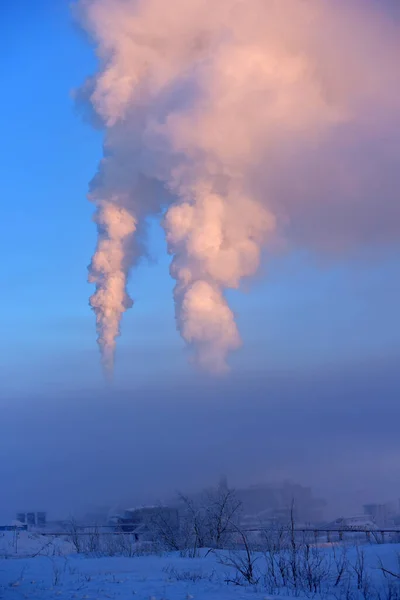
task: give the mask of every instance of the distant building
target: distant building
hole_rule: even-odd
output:
[[[363,515],[356,515],[348,517],[341,517],[332,522],[324,525],[324,530],[349,530],[353,531],[362,530],[375,530],[377,527],[373,520],[367,513]]]
[[[92,506],[87,508],[85,512],[77,519],[86,525],[92,525],[101,526],[106,524],[108,520],[110,511],[110,507],[106,506]]]
[[[26,521],[28,525],[29,526],[35,526],[36,524],[36,514],[33,512],[29,512],[27,513],[26,514]]]
[[[41,511],[36,513],[36,518],[37,526],[40,527],[45,527],[46,525],[46,512]]]
[[[157,525],[157,523],[161,523],[172,531],[174,530],[178,531],[179,527],[179,516],[177,508],[154,506],[149,507],[143,507],[127,509],[120,514],[115,515],[110,518],[110,523],[115,525],[116,529],[135,535],[137,540],[151,541],[154,529]]]
[[[313,496],[311,488],[286,482],[281,485],[262,485],[236,490],[236,496],[242,503],[245,526],[276,523],[286,524],[291,520],[292,510],[296,526],[321,523],[323,519],[323,512],[326,505],[325,500]]]
[[[16,515],[16,521],[22,524],[27,525],[31,527],[35,527],[36,526],[42,528],[46,527],[47,515],[45,511],[39,511],[35,512],[31,511],[29,512],[18,512]]]
[[[381,504],[373,503],[364,505],[364,514],[369,516],[377,526],[383,528],[389,526],[393,520],[394,512],[390,504]]]

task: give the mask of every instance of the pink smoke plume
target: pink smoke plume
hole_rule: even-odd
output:
[[[80,90],[105,129],[104,156],[91,187],[90,199],[97,205],[98,243],[90,269],[90,280],[97,288],[90,302],[96,314],[99,343],[105,367],[111,370],[122,315],[132,304],[127,291],[128,274],[141,250],[135,246],[135,233],[149,215],[166,211],[162,222],[172,259],[171,274],[176,281],[175,296],[178,327],[199,365],[211,371],[224,371],[228,353],[241,344],[235,320],[224,293],[258,270],[262,248],[278,237],[290,244],[331,253],[355,250],[364,244],[389,243],[399,239],[400,226],[398,162],[400,158],[400,29],[389,0],[236,0],[79,0],[77,6],[82,24],[95,41],[100,69]],[[164,195],[150,192],[156,180],[168,191]]]

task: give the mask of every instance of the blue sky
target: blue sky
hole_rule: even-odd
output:
[[[87,305],[92,288],[86,281],[88,264],[95,245],[96,231],[91,219],[92,207],[84,196],[101,154],[101,133],[92,130],[75,111],[70,92],[96,68],[94,54],[84,37],[73,27],[67,4],[62,1],[29,3],[20,1],[11,4],[1,20],[0,31],[3,48],[1,63],[2,93],[0,103],[2,140],[0,155],[2,176],[1,275],[3,283],[0,304],[0,325],[2,333],[0,349],[2,380],[10,391],[56,385],[68,388],[78,385],[102,385],[95,338],[94,316]],[[400,340],[396,320],[400,300],[398,254],[391,252],[374,261],[360,258],[338,263],[321,264],[312,257],[298,254],[265,259],[260,275],[240,292],[229,293],[236,314],[245,346],[232,358],[233,369],[246,371],[270,368],[307,369],[361,361],[376,357],[380,360],[400,355]],[[160,228],[155,220],[151,225],[149,242],[150,260],[144,261],[131,277],[130,289],[137,305],[124,316],[117,360],[117,378],[125,384],[130,383],[132,361],[137,365],[140,381],[153,378],[154,372],[190,374],[182,343],[175,329],[172,296],[173,283],[168,274],[169,260]]]

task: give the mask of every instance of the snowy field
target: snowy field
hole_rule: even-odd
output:
[[[280,598],[289,597],[358,600],[400,600],[399,562],[400,545],[367,545],[358,547],[319,549],[305,561],[305,553],[299,552],[295,558],[289,554],[286,563],[282,563],[282,557],[276,557],[276,566],[286,568],[295,560],[301,582],[295,589],[271,589],[271,556],[266,553],[252,553],[248,558],[244,552],[231,554],[227,551],[209,552],[202,550],[201,555],[194,558],[181,557],[177,552],[154,555],[112,556],[97,556],[76,553],[74,544],[62,538],[53,538],[21,532],[16,546],[13,532],[0,535],[0,598],[5,600],[34,599],[42,600],[59,599],[90,599],[94,600],[135,598],[142,600],[242,600],[246,599],[263,600],[276,596]],[[328,564],[331,572],[329,591],[324,582],[317,591],[313,590],[313,579],[317,582]],[[249,558],[253,566],[253,580],[250,584],[239,570],[249,566]],[[346,564],[339,584],[335,586],[340,570]],[[311,568],[313,572],[307,584],[307,570]]]

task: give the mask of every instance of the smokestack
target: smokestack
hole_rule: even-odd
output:
[[[174,295],[178,328],[197,364],[210,371],[225,372],[229,353],[242,345],[238,328],[225,293],[258,271],[263,248],[271,248],[283,239],[288,247],[334,253],[355,250],[365,243],[388,243],[400,235],[397,170],[400,110],[400,84],[397,60],[400,50],[398,25],[385,14],[384,2],[379,8],[370,0],[338,2],[283,0],[176,0],[173,11],[166,0],[78,0],[81,21],[95,42],[99,61],[98,73],[84,85],[80,93],[102,123],[105,131],[104,156],[91,186],[90,199],[95,205],[99,241],[89,269],[89,280],[97,287],[89,302],[96,315],[98,341],[105,370],[111,375],[123,313],[133,305],[126,286],[137,255],[137,231],[149,215],[164,212],[163,223],[169,251],[173,255],[171,275],[176,281]],[[169,192],[165,203],[137,192],[140,177],[159,183]]]

